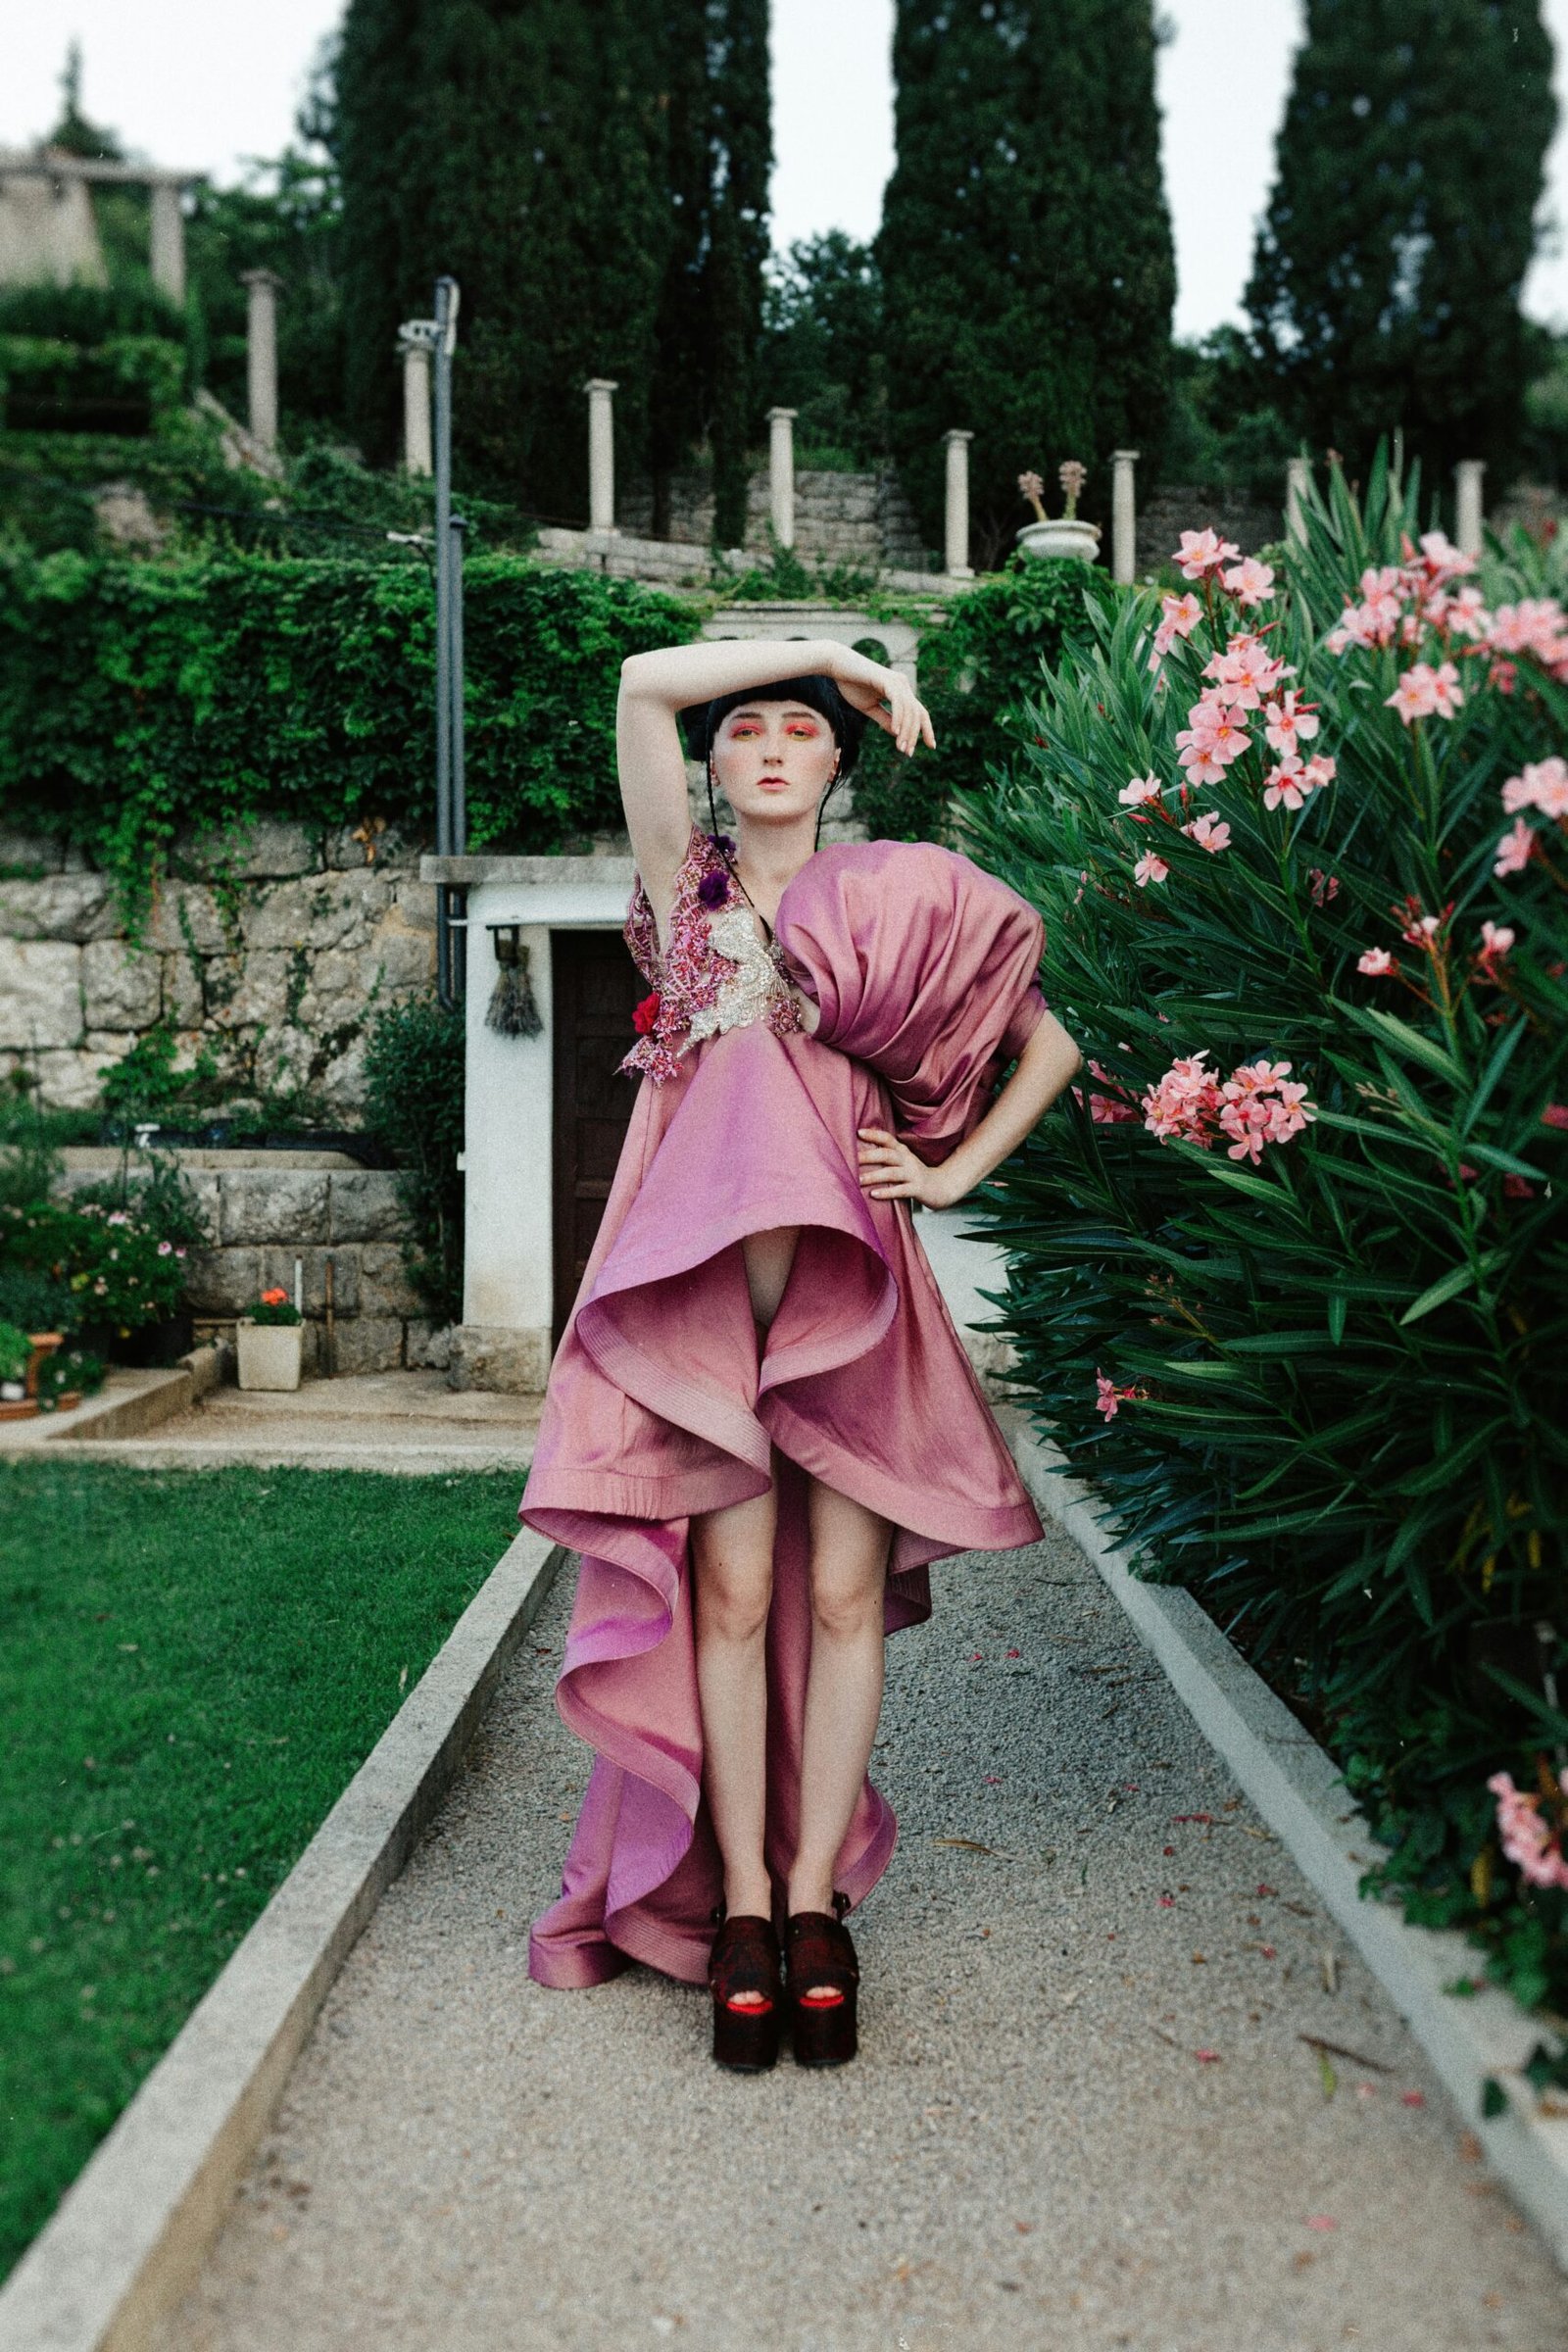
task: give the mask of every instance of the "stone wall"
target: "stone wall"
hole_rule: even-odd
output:
[[[933,560],[924,547],[914,513],[892,471],[844,472],[804,469],[795,473],[796,555],[802,559],[873,570],[888,568],[928,569]],[[695,470],[671,477],[668,540],[707,550],[712,544],[713,499],[710,476]],[[769,548],[770,486],[766,469],[753,473],[749,481],[746,548],[755,555],[765,555]],[[619,497],[617,520],[629,534],[646,538],[653,536],[653,501],[651,485],[634,483]]]
[[[232,1339],[235,1318],[267,1289],[280,1285],[293,1297],[298,1258],[306,1322],[304,1359],[308,1373],[327,1371],[325,1333],[327,1267],[331,1264],[334,1300],[333,1370],[344,1375],[448,1362],[448,1351],[405,1272],[401,1245],[406,1229],[394,1172],[365,1169],[342,1153],[188,1151],[172,1154],[201,1204],[210,1246],[188,1252],[186,1299],[199,1339]],[[63,1190],[69,1194],[102,1182],[120,1166],[119,1152],[84,1148],[67,1150]]]
[[[363,1104],[365,1031],[370,1011],[429,986],[435,959],[434,892],[417,879],[418,846],[371,831],[322,833],[288,823],[258,822],[243,841],[223,851],[188,849],[159,887],[139,940],[128,939],[112,881],[54,841],[0,835],[0,1079],[21,1062],[36,1072],[45,1103],[87,1108],[98,1099],[103,1073],[160,1024],[176,1032],[182,1066],[210,1054],[228,1102],[305,1092],[328,1118],[353,1122]]]

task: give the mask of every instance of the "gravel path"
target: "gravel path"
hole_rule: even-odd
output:
[[[174,2352],[637,2352],[668,2343],[701,2352],[1308,2352],[1357,2341],[1373,2352],[1558,2352],[1568,2336],[1568,2288],[1497,2187],[1390,2004],[1234,1786],[1074,1545],[1055,1532],[1032,1550],[941,1565],[933,1625],[893,1640],[877,1773],[902,1816],[900,1855],[854,1924],[862,1959],[862,2058],[841,2073],[726,2078],[707,2059],[707,1997],[639,1969],[590,1993],[545,1992],[525,1977],[526,1924],[554,1893],[587,1753],[560,1727],[550,1696],[572,1583],[564,1577],[440,1819],[343,1969],[212,2262],[162,2340]],[[1336,2056],[1332,2098],[1303,2033],[1340,2043],[1370,2064]]]

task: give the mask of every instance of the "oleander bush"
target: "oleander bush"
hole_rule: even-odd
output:
[[[1328,1745],[1386,1848],[1362,1886],[1397,1890],[1412,1918],[1472,1929],[1492,1976],[1559,2023],[1568,2008],[1568,1598],[1563,1570],[1568,1512],[1568,622],[1546,561],[1521,534],[1477,571],[1395,494],[1380,464],[1360,505],[1337,473],[1276,573],[1208,534],[1184,534],[1182,595],[1148,593],[1095,614],[1093,643],[1046,677],[1005,776],[963,804],[967,844],[1044,910],[1046,995],[1086,1051],[1082,1083],[1017,1155],[988,1202],[1010,1259],[1004,1316],[1035,1412],[1119,1518],[1147,1575],[1191,1587]],[[1536,2075],[1568,2074],[1544,2042]]]

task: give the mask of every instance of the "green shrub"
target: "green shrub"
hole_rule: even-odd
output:
[[[855,777],[855,811],[875,838],[943,840],[951,835],[955,795],[983,788],[992,770],[1005,760],[1023,724],[1025,700],[1038,689],[1043,664],[1057,663],[1065,646],[1089,634],[1089,613],[1116,596],[1104,571],[1076,561],[1036,561],[1015,554],[1004,571],[950,604],[944,623],[923,636],[919,659],[919,693],[931,713],[937,749],[903,761],[878,730],[869,731]]]
[[[375,811],[424,830],[433,814],[433,597],[425,563],[207,554],[166,563],[132,563],[66,551],[40,559],[20,553],[0,561],[0,809],[9,825],[65,832],[135,893],[182,836],[230,834],[264,812],[326,829]],[[467,787],[470,846],[547,852],[619,822],[612,727],[620,662],[627,654],[692,637],[700,624],[693,607],[631,583],[535,566],[520,557],[477,557],[466,566]]]
[[[463,1012],[447,1012],[431,995],[387,1009],[371,1025],[366,1058],[366,1127],[397,1156],[401,1169],[399,1192],[414,1231],[403,1251],[410,1276],[438,1322],[458,1322],[463,1312],[464,1179],[457,1162],[465,1140],[465,1026]]]
[[[1398,1886],[1415,1918],[1470,1925],[1488,1945],[1490,1971],[1524,1999],[1568,2007],[1568,1892],[1508,1868],[1487,1781],[1505,1770],[1527,1790],[1566,1740],[1568,1464],[1567,989],[1567,619],[1521,571],[1493,563],[1484,608],[1439,545],[1416,551],[1416,490],[1400,506],[1378,466],[1362,513],[1338,475],[1289,566],[1289,595],[1242,612],[1209,569],[1161,663],[1151,662],[1154,595],[1097,613],[1094,643],[1047,679],[1004,783],[964,804],[968,841],[1046,915],[1045,992],[1089,1057],[1083,1085],[1033,1136],[991,1197],[1011,1262],[1004,1315],[1036,1411],[1113,1508],[1148,1572],[1191,1586],[1327,1742],[1389,1850],[1367,1883]],[[1288,669],[1272,689],[1274,747],[1256,708],[1234,710],[1250,740],[1205,770],[1190,713],[1229,637],[1250,629]],[[1300,697],[1302,757],[1325,755],[1338,773],[1281,771],[1289,692]],[[1498,837],[1531,795],[1527,863],[1511,873]],[[1388,627],[1343,615],[1371,598]],[[1541,1797],[1554,1835],[1568,1806]]]

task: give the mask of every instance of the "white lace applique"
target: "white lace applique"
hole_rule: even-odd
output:
[[[720,982],[716,1004],[699,1009],[692,1019],[687,1044],[764,1019],[773,1002],[788,995],[788,986],[767,946],[759,938],[751,911],[746,906],[728,906],[708,917],[709,938],[713,951],[736,968]]]

